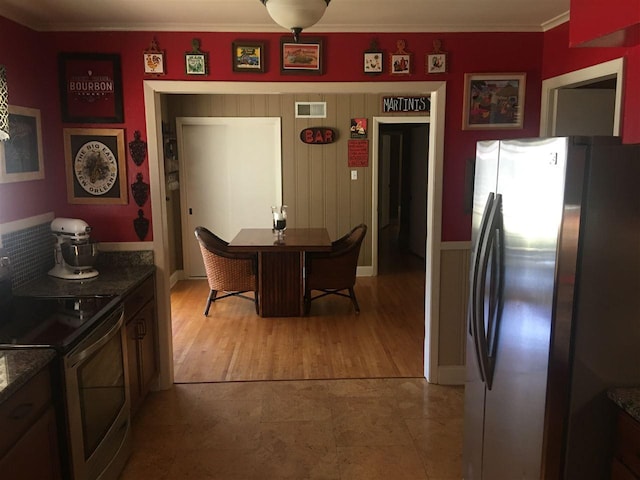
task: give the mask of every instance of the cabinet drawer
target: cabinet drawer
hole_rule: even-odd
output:
[[[146,280],[130,294],[124,300],[125,312],[126,318],[131,319],[148,301],[152,300],[155,294],[155,288],[154,277],[152,276]]]
[[[620,412],[618,416],[617,425],[617,433],[615,449],[615,457],[629,469],[635,476],[640,477],[640,422],[638,422],[625,412]]]
[[[50,402],[51,396],[50,376],[48,368],[45,368],[4,402],[0,407],[0,426],[2,433],[0,437],[0,456],[2,456],[35,421]]]

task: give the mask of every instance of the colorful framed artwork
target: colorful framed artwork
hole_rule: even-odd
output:
[[[122,123],[124,119],[123,112],[122,85],[120,55],[114,54],[79,53],[61,53],[58,57],[59,83],[62,117],[63,122],[80,123]]]
[[[447,73],[447,57],[446,53],[440,53],[434,53],[426,55],[427,73],[432,74]]]
[[[374,75],[380,74],[383,72],[384,60],[384,56],[383,52],[379,49],[377,41],[375,39],[371,41],[370,48],[364,52],[363,57],[363,71],[365,74]]]
[[[188,52],[185,52],[185,70],[187,75],[208,75],[208,53],[200,51],[200,40],[195,38],[192,41],[192,50]]]
[[[406,51],[406,42],[403,40],[397,40],[397,52],[390,54],[390,70],[391,74],[407,75],[411,73],[412,67],[412,54]]]
[[[265,50],[264,43],[260,42],[242,41],[237,41],[232,43],[232,66],[234,72],[248,72],[263,73],[265,70]]]
[[[148,49],[143,52],[144,74],[149,75],[154,75],[158,76],[166,74],[165,56],[165,52],[159,49],[157,40],[154,37]]]
[[[323,64],[322,60],[323,50],[323,39],[306,37],[304,42],[295,43],[291,37],[286,38],[281,38],[280,44],[281,48],[280,52],[281,70],[281,74],[296,74],[319,75],[323,74]]]
[[[9,114],[8,118],[10,139],[0,143],[0,183],[21,182],[41,179],[45,178],[44,171],[41,124],[40,111],[36,109],[9,105]]]
[[[127,204],[127,179],[124,134],[124,129],[64,129],[64,144],[67,187],[67,199],[70,204]]]
[[[497,129],[523,129],[524,103],[525,99],[526,73],[500,74],[479,74],[471,73],[465,74],[464,85],[463,116],[463,130]]]

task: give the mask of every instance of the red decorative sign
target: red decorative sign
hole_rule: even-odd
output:
[[[59,57],[59,80],[63,122],[91,123],[123,123],[122,82],[119,55],[108,54],[62,53]]]
[[[327,144],[334,143],[337,138],[337,135],[335,130],[331,128],[323,127],[313,127],[311,128],[306,128],[300,132],[300,138],[303,143],[308,144]]]
[[[348,140],[348,167],[367,167],[369,159],[369,144],[368,140],[364,139],[359,139],[355,140]]]

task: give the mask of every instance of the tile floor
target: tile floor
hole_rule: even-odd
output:
[[[172,390],[151,393],[133,423],[134,449],[120,480],[173,479],[274,480],[278,479],[369,480],[449,480],[461,478],[463,388],[430,385],[422,378],[394,378],[389,379],[279,381],[184,384],[176,384]]]

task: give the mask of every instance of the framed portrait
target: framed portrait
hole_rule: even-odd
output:
[[[192,50],[185,53],[185,71],[187,75],[208,75],[208,53],[200,51],[200,40],[195,38],[192,41]]]
[[[63,122],[82,123],[120,123],[124,121],[123,113],[122,82],[120,56],[116,54],[78,53],[61,53],[58,57],[59,83],[62,117]]]
[[[67,201],[72,204],[127,204],[127,179],[124,134],[124,129],[64,129],[64,144],[67,187]]]
[[[523,129],[523,124],[526,78],[526,73],[500,74],[471,74],[465,74],[463,108],[463,130],[496,129]]]
[[[304,42],[295,43],[291,37],[281,38],[280,44],[281,48],[280,52],[281,70],[281,74],[294,74],[321,75],[323,72],[323,64],[322,60],[323,50],[323,44],[322,39],[306,37]]]
[[[234,72],[248,72],[263,73],[265,70],[265,50],[264,43],[260,42],[240,41],[232,42],[232,67]]]
[[[144,74],[148,75],[166,75],[165,52],[159,48],[157,41],[154,37],[148,49],[143,52]]]
[[[8,118],[10,139],[0,143],[0,183],[7,183],[44,179],[44,171],[42,141],[40,111],[36,109],[9,105],[9,114]]]
[[[426,73],[431,74],[447,73],[447,53],[433,53],[426,55]]]

